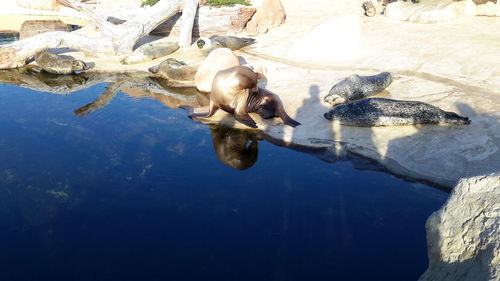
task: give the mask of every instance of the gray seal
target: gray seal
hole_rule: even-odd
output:
[[[179,45],[177,43],[168,41],[159,40],[153,42],[147,43],[141,46],[136,49],[129,55],[128,55],[122,59],[122,64],[133,64],[151,60],[172,54],[178,49],[179,49]]]
[[[213,80],[210,98],[209,113],[191,113],[189,117],[210,117],[214,115],[219,108],[234,115],[235,119],[245,125],[253,128],[257,128],[256,122],[252,119],[248,113],[254,112],[259,114],[264,118],[280,117],[287,125],[294,127],[301,124],[294,120],[285,112],[282,101],[280,100],[279,96],[267,90],[258,87],[257,84],[260,74],[245,66],[236,66],[218,72]]]
[[[40,52],[35,55],[35,61],[40,68],[47,72],[57,74],[71,74],[77,71],[83,71],[89,69],[89,67],[86,63],[81,60],[78,60],[70,56],[63,56],[55,54],[50,53],[46,50]]]
[[[446,123],[451,124],[470,124],[471,121],[466,117],[463,117],[453,112],[446,112],[437,107],[423,102],[415,101],[402,101],[383,98],[368,98],[350,103],[338,105],[334,107],[323,116],[330,121],[336,121],[343,125],[363,127],[399,125],[432,124]]]
[[[194,81],[197,68],[190,66],[188,66],[185,62],[179,61],[173,58],[169,58],[164,61],[158,65],[149,68],[148,71],[152,73],[157,74],[170,80],[185,81]]]
[[[330,89],[329,94],[323,100],[333,106],[338,104],[345,103],[371,96],[381,92],[391,84],[393,80],[393,75],[388,72],[383,72],[379,74],[371,76],[360,76],[356,74],[351,75],[335,85]]]
[[[206,39],[198,39],[196,43],[201,52],[206,56],[212,51],[218,48],[227,48],[233,50],[237,50],[241,48],[254,43],[256,39],[250,38],[231,36],[227,36],[213,35]]]

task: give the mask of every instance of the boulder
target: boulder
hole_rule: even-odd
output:
[[[70,31],[70,25],[66,24],[59,20],[34,20],[30,21],[26,21],[21,25],[20,34],[20,39],[25,39],[45,32],[54,31]]]
[[[254,35],[266,33],[270,27],[279,26],[285,22],[286,16],[284,8],[280,0],[255,0],[252,4],[256,7],[257,11],[252,18],[246,25],[246,30],[249,34]]]
[[[489,1],[484,3],[476,5],[476,10],[475,14],[479,16],[500,16],[500,1],[496,1],[496,3],[492,2],[493,1]]]
[[[333,64],[347,62],[360,58],[362,53],[362,44],[361,19],[357,16],[336,16],[318,26],[303,37],[297,40],[288,50],[284,57],[294,60],[303,61],[325,65],[326,64]]]
[[[409,1],[405,2],[395,2],[388,4],[385,11],[385,15],[389,18],[404,21],[408,21],[418,23],[435,23],[448,21],[457,18],[467,16],[475,16],[475,5],[472,0],[468,0],[457,2],[450,0],[422,0],[419,4],[415,4]]]
[[[429,267],[418,281],[459,281],[476,280],[487,281],[500,280],[500,172],[494,174],[469,178],[461,180],[454,189],[445,205],[439,210],[430,216],[426,224],[429,261]]]

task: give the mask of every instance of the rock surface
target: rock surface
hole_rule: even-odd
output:
[[[60,10],[61,6],[63,5],[59,4],[57,0],[16,0],[17,4],[22,7],[24,8],[38,10]]]
[[[447,202],[441,209],[430,216],[426,224],[429,261],[429,267],[418,281],[466,281],[470,280],[483,281],[500,279],[500,172],[486,176],[481,176],[461,180],[455,188]]]
[[[471,16],[475,15],[475,4],[470,0],[460,1],[458,2],[450,0],[422,0],[421,3],[415,4],[410,1],[404,2],[395,2],[388,4],[385,11],[385,15],[389,18],[404,21],[408,21],[418,23],[435,23],[447,21],[465,16]]]
[[[290,48],[284,56],[290,59],[323,64],[328,63],[332,64],[339,63],[344,63],[360,57],[362,50],[362,44],[361,21],[358,16],[335,16],[324,23],[318,26],[303,37],[294,41]]]
[[[286,14],[283,6],[280,0],[256,0],[251,3],[255,6],[257,10],[250,21],[246,24],[246,30],[249,34],[254,35],[259,34],[266,33],[270,27],[274,27],[284,23],[286,18]]]

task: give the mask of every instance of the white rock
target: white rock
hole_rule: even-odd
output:
[[[385,13],[388,18],[404,21],[408,21],[418,23],[435,23],[448,21],[457,18],[467,16],[473,16],[475,13],[475,4],[470,0],[457,2],[450,0],[422,0],[422,3],[415,4],[410,1],[404,2],[394,2],[387,5]]]
[[[257,34],[266,33],[269,27],[272,27],[280,25],[285,22],[286,16],[284,8],[280,0],[255,0],[251,2],[257,9],[251,20],[247,23],[246,27],[246,31],[250,34]]]
[[[429,261],[429,267],[419,281],[438,281],[500,280],[500,172],[486,176],[480,176],[461,180],[454,189],[449,199],[441,209],[431,215],[426,224]]]
[[[475,14],[479,16],[500,16],[500,1],[497,0],[496,4],[492,2],[486,2],[485,4],[479,5],[476,6],[476,10]]]
[[[289,59],[321,64],[331,64],[347,62],[355,60],[362,56],[362,43],[361,20],[358,16],[335,16],[326,22],[318,26],[306,35],[295,42],[290,48],[285,55]]]

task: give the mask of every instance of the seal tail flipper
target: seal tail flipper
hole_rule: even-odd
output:
[[[463,117],[453,112],[447,112],[445,111],[444,121],[445,123],[456,124],[470,124],[471,122],[469,118],[467,117]]]
[[[254,38],[250,38],[242,37],[241,39],[243,43],[243,46],[245,46],[255,43],[256,40]]]
[[[295,127],[299,125],[301,125],[302,124],[292,119],[286,112],[281,102],[277,105],[276,111],[277,115],[277,116],[281,118],[284,122],[286,124],[290,126]]]

